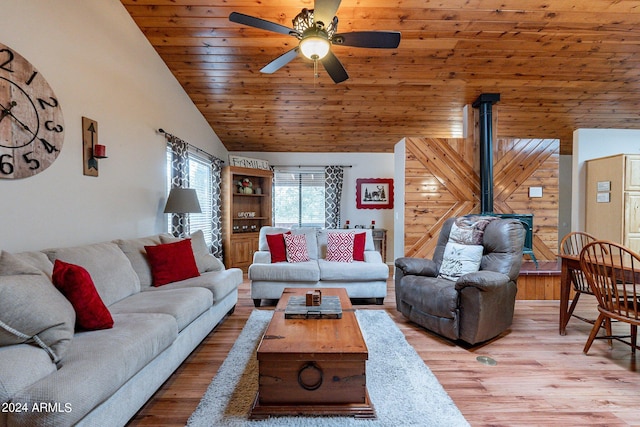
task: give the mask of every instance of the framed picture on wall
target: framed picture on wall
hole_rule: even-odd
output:
[[[356,204],[358,209],[392,209],[394,196],[393,189],[393,179],[389,178],[364,178],[356,180]]]

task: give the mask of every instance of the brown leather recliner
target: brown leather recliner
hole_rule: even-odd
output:
[[[485,229],[482,244],[484,248],[479,271],[465,274],[454,281],[438,277],[446,246],[454,219],[444,222],[432,260],[406,257],[395,259],[395,288],[397,309],[410,320],[429,330],[452,340],[461,340],[472,345],[494,338],[509,328],[512,324],[517,288],[516,283],[521,266],[525,233],[523,226],[517,219],[498,219],[490,221]]]

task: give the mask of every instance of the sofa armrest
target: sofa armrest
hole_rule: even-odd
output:
[[[255,251],[253,257],[253,263],[260,264],[271,264],[271,253],[268,251]]]
[[[439,270],[437,264],[433,260],[427,259],[406,257],[402,257],[395,260],[395,266],[403,271],[403,275],[414,275],[432,277],[436,277]]]
[[[461,290],[467,287],[475,287],[482,291],[490,291],[505,285],[510,281],[510,277],[504,274],[488,270],[483,270],[475,272],[469,273],[462,276],[458,279],[455,286],[456,290]]]
[[[373,263],[382,263],[382,257],[379,251],[364,251],[364,262]]]

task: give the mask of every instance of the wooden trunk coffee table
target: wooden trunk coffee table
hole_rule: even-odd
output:
[[[322,296],[339,296],[343,313],[341,319],[285,319],[285,311],[290,295],[305,295],[310,289],[300,289],[286,288],[275,309],[273,317],[265,332],[257,351],[259,370],[259,382],[258,391],[251,413],[251,419],[265,418],[274,415],[341,415],[362,418],[376,418],[375,411],[370,401],[366,386],[366,363],[368,351],[352,306],[345,289],[332,289],[322,288]]]

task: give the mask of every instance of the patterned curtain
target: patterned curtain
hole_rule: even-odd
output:
[[[325,166],[325,227],[329,229],[335,229],[340,228],[340,207],[342,192],[344,168],[340,166]]]
[[[222,260],[223,258],[222,236],[221,201],[221,174],[223,161],[220,159],[212,156],[211,160],[212,194],[212,244],[211,251],[214,256]]]
[[[189,188],[189,163],[188,144],[179,138],[165,132],[165,136],[170,146],[172,155],[171,168],[171,188]],[[187,235],[189,228],[188,219],[188,215],[184,214],[177,214],[171,214],[171,226],[172,234],[177,237]]]

